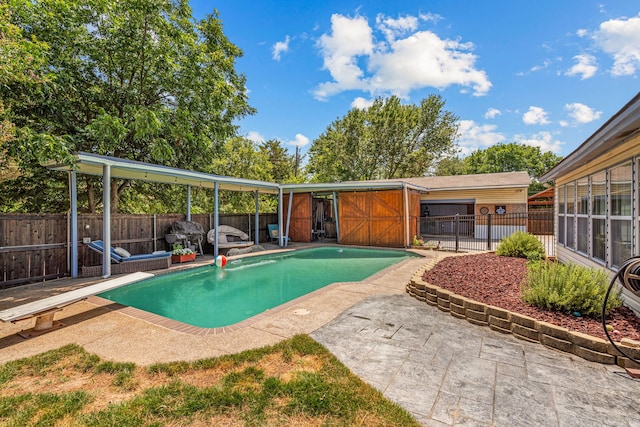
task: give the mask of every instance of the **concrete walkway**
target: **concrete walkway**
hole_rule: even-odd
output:
[[[596,364],[568,354],[554,351],[539,344],[529,343],[453,317],[406,295],[372,296],[350,308],[326,325],[313,332],[311,336],[325,346],[343,363],[362,379],[384,393],[386,397],[404,407],[426,426],[640,426],[640,380],[632,380],[621,367]]]

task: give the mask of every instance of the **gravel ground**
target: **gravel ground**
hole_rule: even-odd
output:
[[[572,315],[530,306],[522,301],[520,287],[526,276],[526,259],[497,256],[493,253],[450,257],[446,258],[425,273],[423,279],[430,283],[476,301],[500,307],[560,326],[570,330],[588,334],[592,336],[607,339],[600,318],[576,317]],[[640,320],[627,306],[612,310],[607,319],[607,324],[613,325],[614,331],[610,333],[615,342],[625,338],[640,340]]]

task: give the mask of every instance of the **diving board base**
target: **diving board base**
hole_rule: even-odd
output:
[[[48,328],[40,329],[36,329],[36,327],[24,330],[17,333],[17,335],[25,339],[34,338],[59,329],[68,325],[60,321],[53,321]]]

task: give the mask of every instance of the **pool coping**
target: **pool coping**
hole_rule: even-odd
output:
[[[87,302],[109,311],[115,312],[177,332],[198,336],[214,336],[229,333],[250,327],[274,314],[283,312],[300,303],[336,288],[346,285],[365,284],[385,275],[389,269],[403,267],[401,266],[413,259],[409,258],[393,264],[359,281],[334,282],[315,290],[257,314],[239,322],[227,326],[211,328],[194,326],[187,323],[172,319],[134,307],[128,306],[94,295],[87,298]],[[341,247],[358,249],[381,250],[392,250],[413,253],[425,259],[425,252],[409,248],[388,248],[364,246],[348,246],[336,244],[328,244],[324,245],[312,245],[294,248],[279,249],[227,257],[232,260],[251,257],[268,255],[319,247]],[[202,264],[186,266],[178,270],[160,272],[155,276],[160,276],[178,271],[206,267]]]

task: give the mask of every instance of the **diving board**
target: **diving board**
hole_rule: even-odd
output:
[[[53,317],[56,312],[61,310],[66,306],[87,298],[91,296],[137,282],[154,276],[153,274],[144,272],[137,272],[128,275],[108,280],[92,285],[39,300],[31,302],[0,311],[0,319],[4,322],[15,322],[33,317],[36,317],[36,323],[32,330],[23,331],[18,334],[26,338],[51,330],[55,327],[60,327],[65,325],[60,322],[54,322]]]

